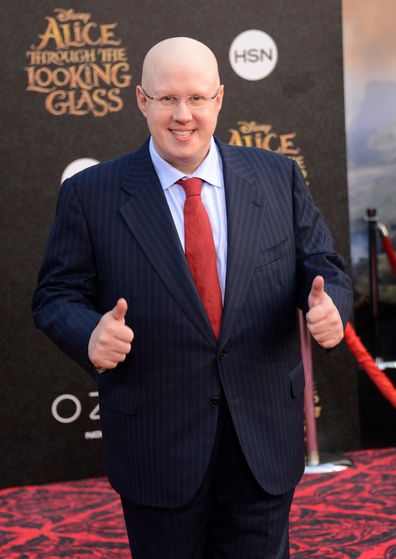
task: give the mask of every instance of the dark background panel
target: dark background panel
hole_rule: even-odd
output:
[[[71,161],[83,157],[105,160],[138,147],[147,136],[145,122],[136,107],[134,89],[139,82],[142,59],[149,48],[161,39],[179,35],[191,36],[206,43],[217,55],[226,94],[217,132],[219,139],[227,142],[240,121],[254,121],[261,124],[270,124],[277,133],[294,132],[306,165],[310,187],[333,232],[337,248],[347,259],[349,255],[343,100],[341,10],[340,1],[314,3],[309,0],[220,1],[195,3],[170,1],[68,2],[24,2],[23,9],[11,0],[3,0],[5,17],[0,24],[5,66],[0,93],[3,123],[0,141],[3,162],[1,259],[2,264],[0,337],[2,344],[0,367],[2,396],[1,416],[2,442],[1,485],[36,483],[102,474],[100,439],[96,438],[99,421],[89,417],[96,403],[94,382],[78,367],[59,352],[31,323],[30,301],[55,208],[62,172]],[[132,77],[131,88],[122,90],[123,110],[103,116],[53,116],[44,108],[44,94],[27,91],[26,52],[46,27],[46,18],[58,7],[91,13],[93,21],[100,23],[117,22],[116,35],[125,47]],[[323,450],[345,450],[359,447],[359,435],[355,368],[345,346],[329,354],[315,350],[315,376],[322,409],[318,424],[320,443]],[[235,74],[228,61],[229,47],[235,36],[248,29],[262,29],[275,40],[279,53],[278,64],[271,75],[261,81],[246,81]],[[81,414],[71,423],[61,423],[50,414],[53,401],[61,394],[69,394],[81,404]],[[67,419],[76,409],[72,400],[66,398],[58,410]]]

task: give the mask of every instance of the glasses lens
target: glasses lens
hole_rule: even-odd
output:
[[[177,105],[177,97],[173,96],[162,96],[164,97],[156,98],[154,99],[153,104],[157,105],[161,108],[167,109],[172,108]]]
[[[209,99],[202,96],[191,96],[187,98],[187,102],[190,107],[193,108],[198,109],[203,108],[208,105],[208,102],[210,102],[210,97]]]
[[[164,109],[173,109],[184,99],[184,101],[190,109],[202,109],[208,106],[212,101],[215,97],[207,97],[199,95],[194,95],[186,98],[180,98],[173,96],[169,96],[157,97],[151,98],[151,102],[154,107]]]

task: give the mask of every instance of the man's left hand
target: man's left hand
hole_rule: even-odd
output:
[[[316,276],[313,281],[308,299],[309,312],[306,315],[307,326],[309,331],[318,344],[327,349],[333,348],[343,339],[344,335],[342,320],[337,308],[328,294],[326,294],[324,287],[324,278],[321,276]]]

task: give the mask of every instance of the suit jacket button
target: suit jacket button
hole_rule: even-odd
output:
[[[220,404],[220,397],[216,396],[214,396],[210,398],[209,402],[211,407],[218,407]]]
[[[222,360],[224,359],[226,354],[224,350],[223,350],[218,353],[218,357],[221,361]]]

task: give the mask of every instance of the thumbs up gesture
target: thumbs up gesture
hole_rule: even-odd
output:
[[[125,360],[126,356],[131,350],[131,345],[134,335],[132,329],[125,325],[125,317],[128,307],[126,300],[124,298],[120,298],[114,308],[103,315],[95,329],[92,332],[88,345],[88,355],[91,362],[96,369],[112,369]]]
[[[342,320],[339,313],[330,296],[325,293],[324,286],[324,278],[321,276],[316,276],[313,281],[308,299],[308,303],[309,311],[306,315],[307,326],[312,336],[318,344],[325,348],[329,349],[335,347],[343,338],[344,334]]]

